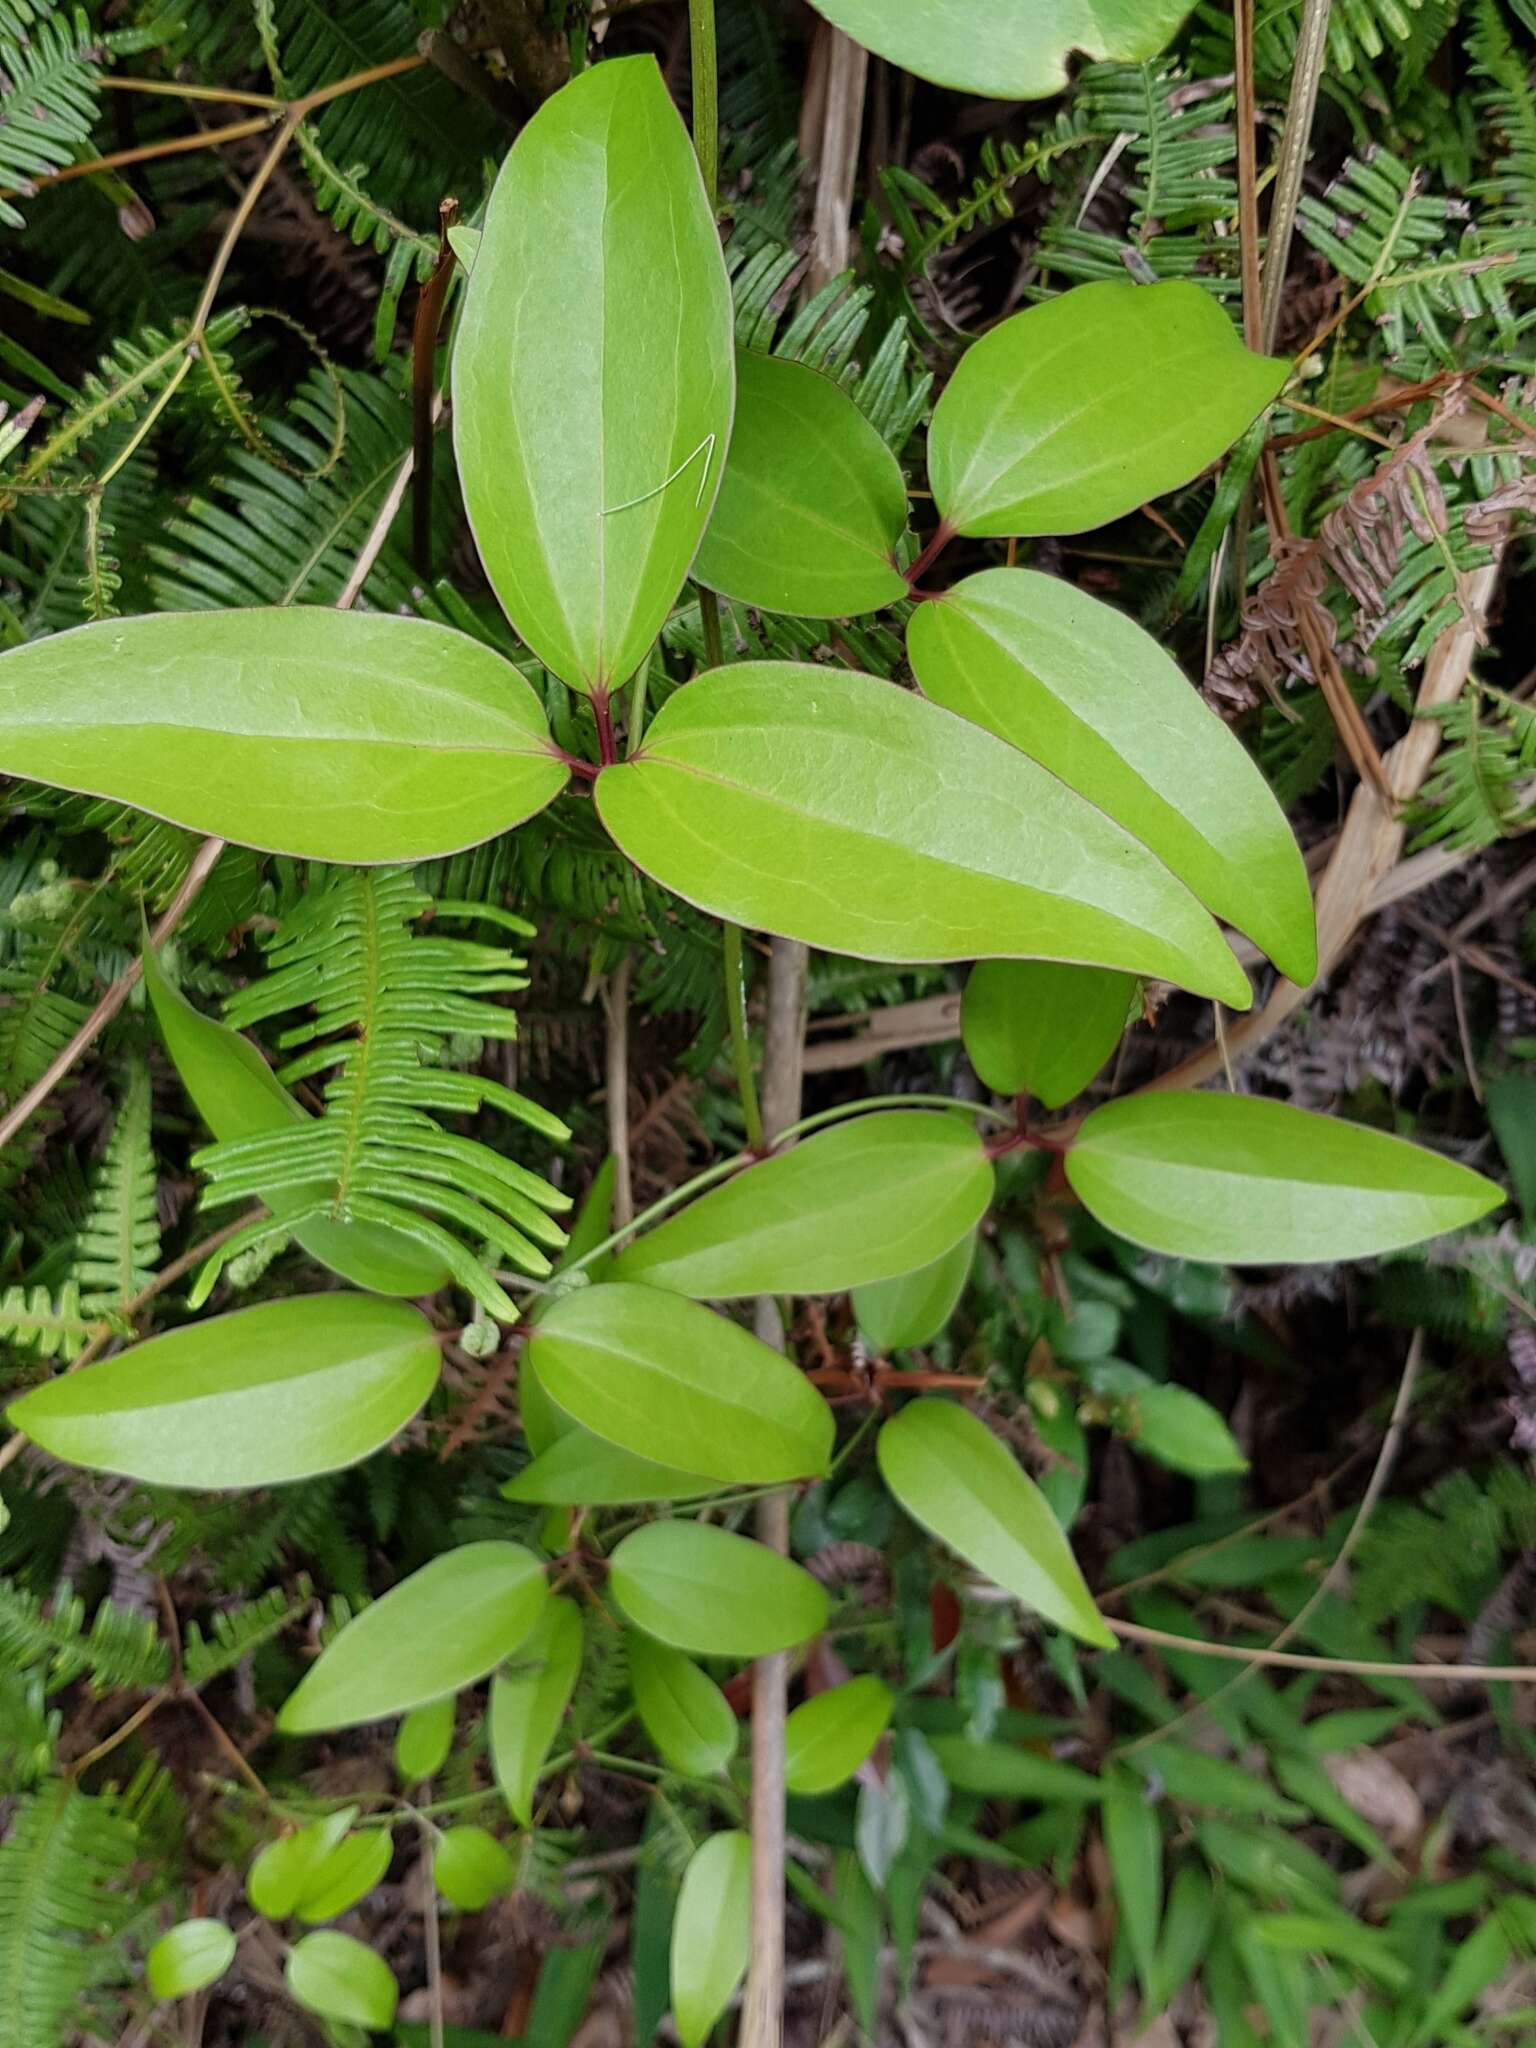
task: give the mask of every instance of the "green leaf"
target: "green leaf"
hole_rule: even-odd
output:
[[[926,1344],[945,1327],[964,1289],[974,1258],[976,1235],[973,1230],[931,1264],[896,1278],[852,1289],[852,1303],[858,1326],[868,1345],[880,1353]]]
[[[1191,0],[1033,0],[1025,7],[1017,0],[853,0],[811,0],[821,14],[856,41],[905,70],[955,90],[998,99],[1023,100],[1052,97],[1068,84],[1067,59],[1076,52],[1092,59],[1137,62],[1158,54],[1190,9]]]
[[[715,509],[694,564],[694,575],[704,585],[740,602],[790,616],[837,618],[878,610],[908,595],[894,555],[907,526],[906,482],[891,450],[844,390],[829,377],[798,362],[745,351],[738,356],[736,412],[727,462]]]
[[[824,1588],[803,1569],[749,1539],[711,1525],[674,1521],[650,1524],[623,1538],[611,1556],[609,1588],[618,1607],[637,1628],[672,1646],[701,1656],[753,1657],[787,1649],[816,1635],[825,1625],[829,1603]]]
[[[1518,1071],[1490,1078],[1485,1089],[1488,1119],[1509,1171],[1511,1183],[1527,1227],[1536,1226],[1536,1071]]]
[[[300,1889],[295,1911],[305,1922],[316,1923],[339,1917],[368,1895],[383,1878],[393,1857],[393,1841],[389,1828],[373,1828],[354,1831],[326,1850],[310,1867]]]
[[[285,1968],[285,1983],[298,2004],[328,2021],[380,2032],[392,2025],[398,2000],[398,1985],[387,1963],[363,1942],[341,1933],[328,1930],[305,1935],[291,1950]]]
[[[1357,1966],[1388,1989],[1400,1992],[1407,1989],[1411,1977],[1408,1967],[1394,1951],[1388,1933],[1342,1913],[1306,1915],[1288,1912],[1256,1915],[1248,1922],[1249,1937],[1265,1946],[1287,1952],[1314,1955],[1334,1955]]]
[[[548,1598],[534,1628],[518,1648],[514,1664],[498,1672],[492,1682],[488,1719],[488,1736],[493,1772],[514,1817],[525,1827],[532,1827],[532,1795],[562,1722],[580,1670],[583,1648],[581,1610],[567,1597]]]
[[[751,1952],[751,1842],[745,1832],[733,1831],[713,1835],[697,1849],[685,1870],[673,1924],[671,1944],[672,2007],[675,2026],[683,2048],[701,2048],[745,1974]]]
[[[527,1347],[544,1388],[582,1427],[647,1459],[722,1482],[763,1484],[817,1475],[826,1471],[835,1430],[830,1408],[795,1365],[741,1327],[684,1298],[654,1288],[616,1282],[571,1292],[556,1301],[539,1322]]]
[[[994,569],[970,577],[914,613],[908,629],[909,654],[926,695],[1009,742],[1061,778],[1148,847],[1211,911],[1249,935],[1298,985],[1309,984],[1318,969],[1314,912],[1305,866],[1283,812],[1242,743],[1205,704],[1170,656],[1131,618],[1062,580],[1022,569]]]
[[[451,1750],[456,1716],[456,1697],[451,1694],[413,1710],[404,1717],[397,1731],[394,1748],[395,1767],[403,1783],[410,1786],[431,1778],[442,1768]]]
[[[973,1739],[962,1735],[933,1734],[927,1739],[951,1786],[984,1798],[1021,1799],[1048,1805],[1096,1803],[1102,1796],[1102,1782],[1090,1773],[1033,1750],[1002,1741]]]
[[[928,445],[930,479],[937,508],[951,530],[976,537],[1072,534],[1099,527],[1188,482],[1222,454],[1282,388],[1290,363],[1246,351],[1226,310],[1199,285],[1181,280],[1145,286],[1111,281],[1082,285],[1004,320],[968,349],[935,408]]]
[[[1244,1008],[1251,999],[1247,981],[1208,917],[1163,866],[1111,821],[1017,751],[923,700],[869,676],[799,664],[756,662],[714,671],[675,692],[651,724],[635,758],[605,769],[597,781],[598,811],[623,850],[662,884],[715,915],[860,957],[908,963],[1017,955],[1072,959],[1161,976]]]
[[[296,1480],[356,1463],[389,1441],[422,1406],[437,1381],[441,1354],[431,1327],[417,1308],[374,1296],[337,1293],[276,1301],[179,1328],[31,1390],[7,1410],[11,1423],[61,1460],[158,1484],[199,1489],[242,1488]]]
[[[285,1919],[297,1911],[299,1903],[332,1850],[344,1840],[359,1810],[351,1805],[265,1845],[253,1860],[246,1878],[246,1894],[254,1909],[269,1919]]]
[[[988,1208],[995,1184],[992,1166],[969,1118],[941,1112],[895,1110],[854,1118],[817,1133],[788,1151],[739,1172],[630,1245],[615,1262],[614,1275],[702,1299],[730,1299],[766,1293],[824,1294],[899,1276],[938,1257],[969,1235]]]
[[[462,1825],[450,1829],[440,1838],[433,1859],[433,1881],[440,1895],[462,1911],[479,1912],[497,1896],[513,1890],[517,1872],[508,1850],[486,1830],[474,1825]]]
[[[628,1656],[632,1693],[641,1722],[664,1761],[687,1776],[707,1779],[720,1773],[735,1754],[740,1736],[736,1716],[718,1685],[687,1655],[636,1631],[628,1637]]]
[[[548,1450],[542,1452],[522,1471],[500,1488],[505,1499],[549,1506],[607,1506],[694,1499],[719,1490],[719,1482],[645,1459],[572,1424]]]
[[[1267,1099],[1239,1095],[1167,1091],[1125,1098],[1090,1113],[1065,1159],[1068,1180],[1085,1207],[1107,1228],[1158,1253],[1228,1264],[1333,1263],[1400,1248],[1474,1222],[1505,1200],[1498,1186],[1451,1160],[1392,1136]]]
[[[1162,1917],[1163,1875],[1162,1829],[1157,1809],[1149,1802],[1148,1787],[1125,1770],[1111,1766],[1105,1773],[1102,1811],[1105,1848],[1114,1878],[1115,1894],[1128,1946],[1142,1987],[1150,1989],[1156,1969],[1157,1936]]]
[[[1158,1939],[1152,1982],[1147,1988],[1150,2018],[1161,2012],[1190,1978],[1203,1957],[1210,1940],[1215,1918],[1215,1890],[1209,1875],[1200,1864],[1186,1860],[1177,1866],[1170,1889],[1167,1908]]]
[[[1094,1394],[1125,1404],[1114,1423],[1139,1448],[1175,1470],[1196,1476],[1245,1471],[1249,1464],[1223,1418],[1212,1405],[1182,1386],[1158,1381],[1140,1369],[1115,1359],[1088,1367],[1087,1377]]]
[[[1060,1526],[1041,1493],[984,1423],[945,1398],[923,1398],[912,1403],[882,1427],[877,1444],[878,1464],[888,1487],[907,1514],[981,1572],[1048,1619],[1095,1646],[1114,1647],[1114,1639],[1099,1616]]]
[[[984,1085],[1003,1095],[1029,1094],[1050,1110],[1074,1098],[1094,1078],[1121,1040],[1137,983],[1134,978],[1112,970],[1041,961],[995,961],[980,961],[967,979],[962,1005],[962,1037],[968,1057]]]
[[[238,1032],[197,1010],[169,981],[152,947],[142,955],[145,986],[164,1044],[199,1115],[217,1140],[233,1140],[311,1120],[278,1080],[254,1044]],[[307,1221],[295,1233],[298,1244],[315,1259],[359,1286],[381,1293],[413,1297],[436,1292],[451,1279],[444,1263],[400,1233],[371,1223],[324,1218]],[[303,1208],[308,1196],[303,1189],[263,1196],[274,1217]]]
[[[597,64],[550,98],[520,132],[493,188],[454,352],[454,439],[466,507],[489,579],[513,624],[546,665],[571,685],[604,696],[633,674],[660,631],[698,547],[720,480],[731,430],[734,384],[731,294],[716,227],[688,138],[655,62],[648,55]]]
[[[460,1546],[433,1559],[347,1623],[285,1702],[277,1721],[281,1733],[300,1734],[346,1727],[405,1712],[481,1679],[523,1642],[539,1619],[546,1597],[542,1566],[531,1552],[511,1542],[485,1541]]]
[[[234,1932],[217,1919],[192,1919],[179,1923],[153,1944],[146,1958],[146,1976],[151,1996],[162,2001],[190,1995],[211,1985],[224,1975],[237,1953]]]
[[[509,663],[479,642],[434,623],[408,617],[292,607],[118,617],[40,639],[0,654],[0,771],[120,801],[193,830],[266,850],[333,862],[370,863],[422,860],[461,850],[496,836],[548,805],[567,780],[533,690]]]
[[[828,1793],[849,1780],[875,1749],[887,1727],[895,1704],[890,1689],[877,1677],[866,1674],[809,1697],[788,1716],[785,1732],[785,1782],[790,1793],[806,1796]]]
[[[1299,1823],[1307,1819],[1306,1809],[1278,1794],[1261,1773],[1220,1757],[1214,1757],[1172,1741],[1160,1740],[1136,1751],[1129,1766],[1157,1787],[1157,1795],[1236,1816]]]

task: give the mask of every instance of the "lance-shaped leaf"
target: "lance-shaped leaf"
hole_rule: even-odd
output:
[[[341,1728],[405,1712],[483,1678],[524,1641],[539,1620],[546,1596],[543,1568],[533,1553],[511,1542],[481,1541],[446,1551],[415,1572],[350,1621],[324,1651],[282,1707],[277,1723],[283,1733],[298,1734]]]
[[[61,1460],[168,1486],[207,1489],[242,1488],[296,1480],[353,1464],[387,1443],[422,1406],[439,1377],[440,1353],[434,1332],[415,1307],[374,1296],[334,1293],[275,1301],[170,1331],[72,1374],[58,1376],[19,1398],[7,1411],[11,1423]]]
[[[637,1631],[629,1635],[627,1649],[631,1686],[639,1718],[659,1753],[673,1768],[693,1777],[711,1777],[721,1772],[735,1753],[740,1732],[736,1716],[718,1685],[694,1662],[679,1651]]]
[[[977,1569],[1051,1621],[1096,1646],[1113,1647],[1114,1640],[1095,1607],[1058,1521],[1041,1493],[1006,1448],[981,1421],[951,1401],[927,1397],[912,1403],[882,1428],[876,1445],[879,1467],[889,1489],[908,1514]]]
[[[867,1344],[880,1353],[925,1344],[944,1328],[959,1299],[968,1278],[975,1250],[975,1232],[970,1232],[935,1262],[897,1278],[852,1290],[852,1304],[859,1329]]]
[[[1053,96],[1068,85],[1067,60],[1074,52],[1098,61],[1140,62],[1159,53],[1190,9],[1191,0],[873,0],[871,0],[811,0],[821,15],[856,41],[905,70],[954,90],[1000,99],[1027,100]]]
[[[895,1704],[890,1690],[879,1678],[865,1674],[808,1698],[789,1715],[784,1735],[785,1781],[790,1792],[811,1797],[829,1792],[853,1776],[878,1743],[889,1722]]]
[[[993,1193],[994,1171],[969,1119],[943,1113],[901,1110],[871,1114],[833,1126],[774,1158],[752,1166],[692,1203],[626,1249],[615,1262],[614,1275],[703,1299],[729,1299],[764,1293],[824,1294],[891,1278],[934,1260],[967,1235],[984,1214]]]
[[[1008,741],[1052,771],[1150,848],[1211,910],[1250,936],[1294,982],[1305,985],[1316,973],[1317,953],[1312,899],[1301,854],[1280,807],[1243,745],[1201,699],[1168,654],[1130,618],[1063,581],[1023,569],[982,571],[918,610],[909,627],[909,652],[920,684],[929,697]]]
[[[1505,1201],[1499,1186],[1462,1165],[1394,1136],[1267,1099],[1229,1094],[1168,1091],[1125,1098],[1095,1110],[1084,1122],[1066,1158],[1067,1177],[1084,1206],[1108,1229],[1162,1254],[1228,1264],[1332,1263],[1401,1248],[1472,1223]]]
[[[614,1282],[572,1292],[558,1299],[537,1324],[527,1348],[544,1389],[582,1427],[651,1461],[722,1482],[756,1484],[807,1477],[825,1471],[833,1438],[832,1412],[804,1375],[781,1354],[739,1326],[690,1301],[657,1288]]]
[[[844,390],[829,377],[800,363],[745,351],[738,357],[736,413],[721,491],[693,568],[698,581],[734,599],[782,614],[830,619],[877,610],[904,597],[908,589],[894,556],[907,524],[907,495],[902,471],[885,442]]]
[[[202,1013],[171,984],[151,947],[143,955],[145,988],[163,1040],[187,1092],[215,1139],[230,1140],[309,1121],[307,1113],[275,1076],[254,1044],[233,1029]],[[312,1216],[294,1232],[298,1242],[312,1257],[355,1284],[385,1294],[416,1296],[438,1292],[451,1278],[443,1262],[400,1233],[371,1223]],[[275,1217],[306,1207],[311,1190],[297,1189],[263,1197]]]
[[[968,976],[962,1006],[962,1036],[967,1054],[980,1080],[1000,1094],[1029,1094],[1047,1108],[1059,1107],[1080,1092],[1101,1068],[1123,1036],[1136,981],[1112,970],[1035,961],[982,961]]]
[[[751,1944],[751,1841],[745,1833],[734,1831],[713,1835],[695,1852],[684,1873],[671,1935],[671,1973],[673,2018],[683,2048],[701,2048],[746,1973]]]
[[[532,1793],[559,1729],[580,1669],[584,1636],[580,1610],[569,1598],[551,1597],[509,1667],[497,1673],[491,1688],[488,1729],[493,1772],[515,1818],[526,1828],[532,1825]]]
[[[603,695],[633,673],[657,636],[691,563],[718,488],[731,430],[734,378],[731,295],[716,228],[687,134],[652,57],[597,64],[549,99],[521,131],[495,182],[455,347],[453,420],[458,467],[468,513],[488,576],[514,625],[545,664],[573,686]]]
[[[1075,288],[1004,320],[967,351],[935,409],[928,445],[930,477],[938,510],[951,529],[968,535],[1003,536],[1076,533],[1102,525],[1191,480],[1226,450],[1279,391],[1289,371],[1288,363],[1247,352],[1224,309],[1201,287],[1184,280],[1147,286],[1107,281]]]
[[[718,669],[676,692],[653,721],[637,756],[604,770],[597,782],[598,810],[622,849],[665,886],[719,916],[859,957],[904,962],[1016,956],[1072,959],[1161,976],[1243,1008],[1251,1001],[1247,981],[1207,915],[1168,870],[1117,825],[1023,755],[967,722],[871,676],[805,665],[763,662]]]
[[[696,1655],[752,1657],[791,1647],[820,1632],[829,1611],[825,1589],[802,1568],[760,1544],[713,1525],[678,1521],[648,1524],[623,1539],[611,1555],[609,1587],[616,1604],[634,1625],[665,1643]]]
[[[0,653],[0,771],[119,801],[197,831],[267,850],[333,862],[367,864],[432,858],[491,839],[546,806],[566,783],[536,695],[515,668],[484,645],[443,626],[412,618],[309,607],[150,615],[101,621]]]

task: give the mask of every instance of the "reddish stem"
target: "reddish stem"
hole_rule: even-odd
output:
[[[612,721],[610,696],[605,690],[600,694],[594,690],[591,700],[598,733],[601,766],[613,765],[618,761],[618,755]]]
[[[919,591],[916,586],[921,578],[955,536],[955,530],[942,518],[923,550],[903,573],[913,596],[931,597],[939,594]]]

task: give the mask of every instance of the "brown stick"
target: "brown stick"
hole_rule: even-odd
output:
[[[447,233],[457,220],[460,207],[456,197],[442,200],[439,210],[439,256],[431,274],[420,290],[413,326],[412,349],[412,415],[414,464],[413,553],[416,567],[422,576],[430,576],[433,451],[433,438],[437,407],[434,386],[435,353],[448,291],[456,261]]]
[[[632,960],[627,953],[603,984],[602,999],[606,1023],[605,1068],[609,1148],[615,1164],[612,1222],[615,1229],[624,1227],[634,1218],[629,1119],[629,1000],[632,970]]]

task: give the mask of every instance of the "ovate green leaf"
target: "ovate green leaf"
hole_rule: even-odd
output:
[[[302,1884],[296,1909],[300,1918],[313,1924],[338,1917],[367,1896],[382,1879],[393,1857],[393,1839],[387,1827],[355,1830],[327,1849],[310,1868]]]
[[[861,1116],[819,1132],[789,1151],[743,1170],[631,1244],[615,1262],[614,1274],[706,1300],[770,1293],[826,1293],[888,1279],[930,1262],[968,1235],[985,1212],[993,1192],[994,1172],[970,1119],[941,1112],[896,1111]]]
[[[721,1482],[659,1464],[624,1449],[573,1423],[544,1451],[500,1489],[504,1498],[547,1506],[606,1506],[695,1499],[720,1490]]]
[[[1161,50],[1190,9],[1191,0],[1024,0],[811,0],[821,14],[856,41],[907,71],[956,90],[999,99],[1024,100],[1053,96],[1067,85],[1067,58],[1077,52],[1093,60],[1142,61]]]
[[[575,687],[604,695],[632,675],[656,637],[692,561],[718,488],[731,430],[734,372],[731,296],[718,236],[688,137],[652,57],[597,64],[548,100],[517,137],[493,188],[454,353],[454,436],[466,506],[489,579],[513,623],[546,665]]]
[[[914,613],[907,636],[914,669],[927,696],[1012,743],[1058,776],[1148,846],[1207,907],[1254,939],[1292,980],[1304,985],[1315,976],[1317,959],[1313,904],[1302,856],[1279,805],[1241,742],[1205,704],[1172,659],[1135,621],[1067,582],[1023,569],[995,569],[968,578]]]
[[[881,1429],[877,1445],[878,1464],[888,1487],[906,1512],[968,1562],[1027,1605],[1089,1643],[1113,1648],[1114,1639],[1098,1614],[1060,1526],[1040,1492],[1003,1445],[977,1418],[947,1399],[925,1398],[912,1403]]]
[[[967,1282],[975,1250],[975,1232],[969,1233],[933,1263],[896,1278],[852,1289],[852,1302],[859,1329],[868,1344],[881,1353],[928,1343],[947,1323]]]
[[[415,1572],[347,1624],[285,1702],[277,1723],[283,1733],[298,1734],[340,1728],[401,1713],[483,1678],[524,1641],[538,1620],[546,1598],[543,1569],[533,1553],[511,1542],[481,1541],[445,1552]]]
[[[609,1586],[615,1603],[635,1626],[665,1643],[700,1656],[752,1657],[791,1647],[817,1634],[825,1624],[829,1604],[823,1587],[799,1566],[749,1539],[711,1525],[678,1521],[650,1524],[623,1538],[611,1556]]]
[[[451,1750],[456,1716],[456,1698],[449,1695],[411,1711],[402,1720],[396,1734],[394,1749],[395,1767],[402,1781],[409,1787],[432,1777],[442,1768]]]
[[[433,1881],[440,1894],[461,1911],[479,1912],[497,1896],[514,1889],[516,1869],[506,1848],[484,1828],[465,1824],[448,1829],[439,1841],[433,1859]]]
[[[373,863],[426,859],[467,848],[509,829],[549,803],[567,780],[532,688],[511,665],[483,644],[436,624],[409,617],[295,607],[110,618],[0,653],[0,771],[123,802],[191,829],[266,850],[334,862]]]
[[[984,1085],[1004,1095],[1027,1093],[1047,1108],[1057,1108],[1077,1095],[1099,1071],[1123,1036],[1135,979],[1112,970],[1041,961],[981,961],[968,976],[962,1006],[962,1035],[968,1057]]]
[[[1099,527],[1192,480],[1227,449],[1283,386],[1290,365],[1246,351],[1225,309],[1200,286],[1183,280],[1147,285],[1108,281],[1079,286],[1004,320],[967,351],[935,409],[928,445],[930,478],[939,511],[952,530],[975,536],[1067,534]]]
[[[561,1596],[548,1599],[534,1628],[518,1647],[514,1661],[494,1677],[490,1696],[488,1735],[493,1771],[515,1818],[525,1827],[532,1826],[532,1794],[556,1737],[580,1671],[583,1643],[581,1612],[574,1602]]]
[[[846,1782],[875,1749],[889,1722],[895,1704],[888,1687],[874,1675],[864,1675],[809,1697],[788,1716],[785,1733],[785,1781],[789,1792],[807,1797],[826,1793]]]
[[[325,1930],[304,1936],[290,1951],[285,1968],[285,1982],[297,2004],[331,2022],[380,2032],[392,2025],[398,2000],[398,1985],[387,1963],[363,1942],[339,1932]]]
[[[653,721],[637,756],[603,771],[597,783],[598,810],[623,850],[667,887],[717,915],[859,957],[906,962],[1016,956],[1064,958],[1155,974],[1244,1008],[1251,999],[1247,981],[1210,920],[1168,870],[1125,832],[1023,755],[970,724],[871,676],[798,664],[756,662],[717,670],[676,692]]]
[[[422,1405],[437,1381],[441,1355],[434,1334],[419,1309],[373,1296],[338,1293],[275,1301],[170,1331],[113,1357],[39,1386],[10,1406],[8,1419],[51,1453],[65,1461],[169,1486],[225,1489],[292,1481],[355,1463],[389,1441]]]
[[[240,1033],[197,1010],[169,981],[152,947],[143,955],[145,986],[161,1035],[179,1076],[202,1119],[217,1140],[233,1140],[307,1120],[306,1112],[280,1083],[255,1046]],[[314,1258],[359,1286],[382,1293],[409,1296],[435,1293],[450,1280],[447,1268],[415,1242],[388,1228],[365,1222],[315,1218],[296,1231],[297,1242]],[[305,1191],[291,1189],[265,1199],[274,1216],[300,1208],[307,1199]]]
[[[615,1282],[571,1292],[557,1300],[538,1324],[527,1348],[547,1392],[586,1429],[646,1459],[723,1482],[764,1483],[813,1476],[825,1471],[833,1438],[833,1417],[825,1402],[795,1365],[745,1330],[695,1303],[657,1288]]]
[[[1067,1156],[1066,1175],[1084,1205],[1104,1226],[1156,1252],[1222,1263],[1331,1263],[1396,1249],[1472,1223],[1505,1199],[1497,1185],[1461,1165],[1395,1137],[1264,1098],[1170,1091],[1125,1098],[1090,1113]]]
[[[703,584],[739,601],[781,614],[833,618],[874,611],[905,597],[908,586],[895,564],[895,551],[907,525],[906,481],[887,445],[851,399],[832,379],[797,362],[744,351],[738,358],[736,412],[727,464],[716,506],[693,569]]]
[[[713,1835],[695,1852],[684,1875],[672,1929],[671,1964],[673,2017],[683,2048],[701,2048],[745,1974],[751,1950],[751,1842],[745,1833],[734,1831]]]
[[[235,1957],[236,1939],[232,1930],[219,1920],[193,1919],[179,1923],[153,1944],[146,1958],[147,1983],[152,1996],[159,2001],[186,1996],[209,1986],[222,1977]]]
[[[635,1705],[643,1726],[663,1759],[683,1774],[703,1778],[718,1775],[736,1752],[739,1731],[736,1716],[718,1685],[691,1659],[665,1644],[636,1631],[628,1639],[628,1662]]]
[[[1141,1369],[1117,1360],[1107,1360],[1086,1369],[1093,1393],[1120,1404],[1114,1418],[1117,1426],[1137,1447],[1174,1469],[1197,1477],[1246,1470],[1248,1462],[1221,1415],[1211,1404],[1182,1386],[1156,1380]]]

